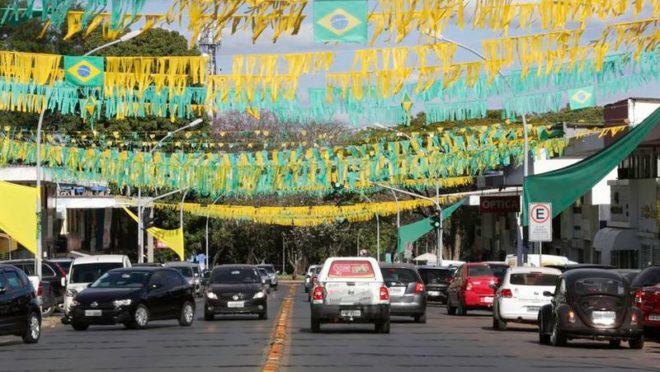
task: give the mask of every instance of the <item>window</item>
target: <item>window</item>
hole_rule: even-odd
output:
[[[4,271],[7,282],[8,288],[10,291],[20,289],[22,286],[21,281],[18,275],[18,273],[12,270],[8,270]]]
[[[581,295],[591,295],[602,294],[616,296],[622,296],[626,294],[625,285],[623,281],[612,278],[585,278],[576,280],[574,285],[576,294]]]
[[[381,271],[383,275],[384,281],[390,283],[390,282],[403,283],[405,284],[418,281],[417,274],[413,270],[401,268],[382,268]]]
[[[154,285],[157,287],[162,287],[166,285],[167,284],[166,279],[164,272],[165,271],[158,271],[154,273],[153,273],[150,280],[150,287],[154,287]]]
[[[48,279],[54,278],[56,275],[56,274],[48,265],[44,264],[42,264],[42,277]]]
[[[107,272],[91,285],[92,288],[142,288],[146,283],[149,273],[142,271],[118,271],[114,272]]]
[[[512,274],[510,278],[510,284],[515,285],[538,286],[555,286],[557,282],[558,275],[548,274],[543,274],[539,272],[532,272],[530,273]]]
[[[633,287],[637,287],[654,286],[660,284],[660,268],[656,267],[652,268],[648,268],[638,275],[634,280],[632,284]]]
[[[493,276],[494,274],[490,267],[486,266],[472,266],[468,268],[468,276],[472,277],[477,276]]]
[[[261,283],[261,278],[256,270],[251,268],[221,268],[217,269],[214,269],[212,275],[212,283],[234,284],[247,283],[245,284],[254,283]]]
[[[344,260],[340,261],[333,261],[329,269],[328,274],[328,278],[374,278],[375,274],[372,266],[370,262],[366,260]]]
[[[419,269],[419,272],[425,284],[439,284],[448,282],[452,275],[452,271],[444,269]]]
[[[181,276],[181,275],[176,272],[168,270],[167,270],[165,271],[164,272],[165,278],[167,282],[168,287],[176,287],[180,286],[184,284],[184,280]]]
[[[7,282],[5,276],[3,275],[3,271],[0,271],[0,288],[6,288],[7,286]]]
[[[122,263],[116,262],[114,263],[99,263],[79,264],[71,266],[70,279],[70,283],[91,283],[95,281],[109,270],[123,267]]]
[[[192,268],[187,266],[175,266],[171,268],[177,271],[182,275],[189,278],[194,276]]]

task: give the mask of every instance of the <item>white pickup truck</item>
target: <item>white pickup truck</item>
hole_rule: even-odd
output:
[[[375,323],[375,332],[384,333],[390,333],[390,301],[389,292],[384,283],[378,263],[375,259],[367,257],[327,258],[318,277],[318,282],[312,290],[311,301],[311,330],[315,333],[319,332],[321,323],[334,323],[338,322],[353,323]]]

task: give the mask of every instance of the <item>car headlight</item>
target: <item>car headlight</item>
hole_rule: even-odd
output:
[[[265,297],[265,295],[263,291],[260,291],[254,294],[253,299],[260,299]]]
[[[208,299],[216,300],[218,299],[217,295],[213,292],[210,291],[206,293]]]
[[[71,297],[75,297],[77,293],[77,291],[73,289],[67,289],[66,294],[66,296]]]
[[[122,300],[117,300],[113,301],[113,303],[114,307],[119,308],[117,307],[127,306],[131,305],[132,301],[131,299],[124,299]]]

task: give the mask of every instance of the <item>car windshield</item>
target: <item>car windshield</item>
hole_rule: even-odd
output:
[[[594,278],[585,278],[576,280],[574,285],[576,294],[581,295],[603,294],[615,296],[622,296],[626,294],[624,281],[612,278],[604,278],[596,277]]]
[[[260,268],[259,271],[258,269],[260,275],[263,276],[268,276],[268,274],[265,269]]]
[[[417,282],[417,276],[414,270],[403,268],[380,268],[383,276],[384,282],[389,283],[406,283]]]
[[[170,267],[178,271],[182,276],[187,277],[193,277],[193,270],[191,267],[185,266],[173,266],[175,267]]]
[[[468,269],[468,276],[472,277],[479,276],[493,276],[494,274],[490,267],[488,266],[470,266]]]
[[[68,272],[69,272],[70,266],[71,268],[72,261],[57,261],[56,264],[60,266],[65,273]]]
[[[251,268],[223,268],[219,269],[214,269],[211,282],[214,283],[230,284],[247,283],[261,283],[261,278],[258,274],[256,270]]]
[[[122,262],[114,262],[112,263],[98,263],[76,264],[71,267],[70,278],[70,283],[91,283],[96,281],[100,277],[108,271],[114,269],[123,267]]]
[[[537,286],[555,286],[559,276],[555,274],[545,274],[538,272],[533,272],[529,273],[521,273],[511,274],[510,280],[510,284],[514,285]]]
[[[321,271],[322,270],[322,266],[318,266],[312,270],[312,274],[314,275],[318,275]]]
[[[453,274],[452,270],[440,269],[418,269],[419,272],[425,284],[436,284],[447,283]]]
[[[267,265],[263,266],[259,266],[260,269],[264,269],[267,273],[271,274],[275,273],[275,270],[273,266],[271,265]]]
[[[120,271],[118,272],[107,272],[90,286],[92,288],[143,288],[147,283],[149,276],[149,272],[141,271]]]

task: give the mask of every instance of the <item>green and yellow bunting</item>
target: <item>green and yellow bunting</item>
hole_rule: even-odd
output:
[[[596,102],[593,85],[592,86],[586,87],[570,90],[568,91],[569,103],[571,110],[581,109],[584,108],[596,106]]]
[[[368,36],[367,11],[367,0],[317,0],[313,2],[314,25],[314,36],[315,42],[339,42],[366,43]]]
[[[88,57],[64,56],[64,62],[65,80],[70,83],[79,86],[102,86],[104,82],[104,57]]]

